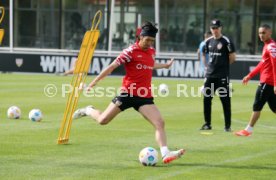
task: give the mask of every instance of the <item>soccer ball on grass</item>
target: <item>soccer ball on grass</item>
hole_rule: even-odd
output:
[[[157,150],[151,147],[147,147],[143,149],[142,149],[139,154],[139,160],[142,165],[147,166],[155,166],[158,161],[158,154]]]
[[[29,119],[35,122],[40,122],[41,121],[43,116],[42,117],[42,113],[41,110],[37,109],[32,109],[29,113]]]
[[[21,111],[19,107],[15,106],[11,106],[8,110],[7,113],[7,117],[10,119],[19,119],[21,116]]]

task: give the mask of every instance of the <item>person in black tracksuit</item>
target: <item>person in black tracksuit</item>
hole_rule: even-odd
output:
[[[209,61],[206,72],[205,77],[204,88],[203,92],[204,96],[204,116],[205,122],[201,128],[201,130],[212,130],[211,121],[211,114],[212,100],[215,93],[217,91],[221,101],[223,108],[224,114],[225,126],[224,130],[227,132],[231,132],[231,101],[230,97],[231,97],[229,85],[229,65],[235,61],[235,48],[231,40],[225,36],[221,34],[222,26],[221,21],[217,19],[211,20],[210,29],[213,36],[207,39],[204,49],[204,54],[209,52]],[[205,56],[202,57],[205,58]]]

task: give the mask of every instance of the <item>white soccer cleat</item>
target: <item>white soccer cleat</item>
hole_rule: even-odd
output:
[[[78,119],[82,117],[86,116],[86,112],[85,114],[86,108],[81,108],[79,109],[78,109],[74,112],[73,117],[73,119]]]
[[[91,108],[94,109],[92,105],[90,105],[84,108],[81,108],[76,110],[73,115],[73,119],[78,119],[82,117],[87,116],[86,111],[87,113],[87,108]]]
[[[182,149],[175,151],[171,151],[164,156],[163,159],[163,163],[167,164],[168,163],[169,163],[175,160],[180,158],[185,152],[185,150],[183,149]]]

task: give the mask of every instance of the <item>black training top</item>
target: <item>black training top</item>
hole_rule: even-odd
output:
[[[225,36],[223,36],[218,39],[214,39],[213,35],[212,37],[208,38],[206,41],[204,49],[204,53],[209,53],[209,60],[207,68],[206,77],[209,78],[217,78],[228,77],[229,75],[229,54],[235,52],[235,48],[231,40],[229,39]]]

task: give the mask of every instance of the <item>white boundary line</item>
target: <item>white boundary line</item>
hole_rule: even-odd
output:
[[[276,149],[268,151],[257,153],[258,154],[253,153],[252,155],[245,156],[233,159],[228,159],[219,163],[210,164],[206,163],[202,168],[202,166],[198,167],[188,168],[182,171],[175,171],[170,173],[159,175],[161,176],[155,177],[148,177],[145,179],[150,180],[158,180],[172,178],[176,176],[186,174],[184,173],[189,173],[192,171],[197,170],[204,169],[215,166],[223,165],[229,163],[233,163],[250,160],[251,159],[258,158],[264,156],[266,156],[270,154],[274,154],[276,151]],[[187,165],[189,165],[188,163]]]

